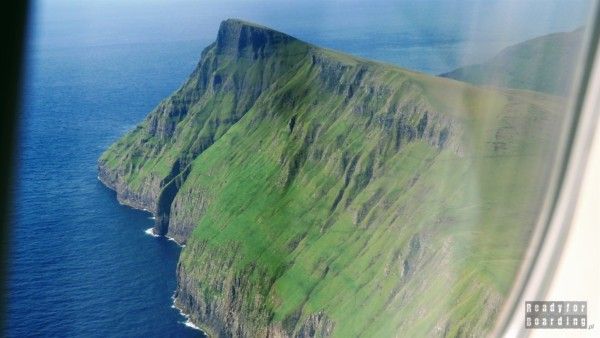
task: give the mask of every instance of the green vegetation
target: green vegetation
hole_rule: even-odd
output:
[[[520,89],[525,89],[566,96],[572,90],[575,66],[579,64],[578,59],[580,55],[584,30],[581,28],[575,31],[567,33],[557,33],[535,38],[507,48],[494,58],[482,64],[467,66],[442,75],[442,76],[481,85],[488,85]]]
[[[187,244],[179,260],[177,301],[199,324],[222,336],[263,336],[270,335],[355,337],[432,336],[481,335],[491,329],[502,301],[509,290],[529,238],[547,170],[544,161],[551,148],[561,103],[553,97],[530,92],[484,89],[456,81],[424,75],[315,47],[264,27],[229,19],[222,24],[216,43],[207,48],[198,67],[184,86],[158,106],[141,125],[109,149],[99,161],[123,199],[134,195],[145,200],[164,196],[168,184],[179,177],[168,207],[168,229],[164,232]]]

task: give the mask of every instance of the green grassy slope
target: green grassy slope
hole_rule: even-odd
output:
[[[442,76],[481,85],[488,85],[520,89],[526,89],[564,96],[569,94],[573,84],[573,78],[583,40],[584,29],[581,28],[572,32],[564,33],[556,33],[532,39],[507,48],[495,57],[485,63],[463,67],[442,75]]]
[[[99,161],[111,175],[119,176],[125,190],[145,182],[136,177],[169,177],[169,164],[185,157],[186,170],[181,170],[170,200],[166,233],[187,241],[178,269],[177,304],[191,314],[192,319],[216,336],[331,336],[340,337],[447,336],[480,335],[490,329],[513,279],[531,231],[546,169],[542,161],[551,147],[561,102],[546,95],[518,91],[483,89],[452,80],[428,76],[326,50],[294,40],[264,43],[264,37],[280,34],[259,26],[236,21],[223,22],[217,42],[206,49],[200,65],[215,63],[210,59],[232,58],[223,66],[196,70],[192,77],[208,79],[246,77],[231,91],[236,98],[255,86],[259,74],[265,84],[227,127],[213,133],[212,143],[196,153],[185,150],[189,140],[209,129],[206,120],[232,110],[232,103],[217,91],[202,91],[200,102],[208,102],[173,122],[175,132],[159,141],[140,141],[152,136],[152,121],[162,118],[160,105],[139,128],[111,147]],[[140,152],[144,159],[138,163],[134,159]]]
[[[187,81],[173,94],[161,102],[138,127],[110,147],[99,159],[100,178],[118,193],[119,198],[123,203],[149,210],[157,214],[159,223],[154,231],[164,235],[168,222],[168,208],[172,197],[173,185],[178,185],[192,160],[222,136],[254,103],[257,98],[277,79],[291,75],[299,59],[305,56],[310,47],[287,35],[234,21],[230,21],[219,33],[218,42],[203,51],[200,62]],[[240,44],[251,37],[254,28],[261,32],[260,51],[245,49],[241,52],[228,46]]]

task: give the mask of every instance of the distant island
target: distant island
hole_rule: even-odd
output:
[[[479,85],[492,85],[498,87],[532,90],[557,95],[565,96],[569,95],[573,85],[573,75],[574,69],[581,52],[581,46],[584,36],[584,29],[580,28],[571,32],[550,34],[523,42],[505,49],[492,59],[484,63],[462,67],[440,76],[447,77]]]
[[[230,19],[221,23],[216,41],[203,50],[199,64],[182,87],[161,102],[142,123],[110,147],[98,161],[100,181],[116,191],[120,203],[152,212],[157,219],[153,232],[185,244],[177,269],[176,305],[212,337],[354,337],[481,336],[490,331],[518,269],[534,223],[543,180],[540,157],[551,146],[564,105],[560,97],[531,91],[476,86],[451,79],[423,74],[317,47],[261,25]],[[468,69],[444,75],[467,80]],[[560,89],[552,87],[546,91],[555,95]]]

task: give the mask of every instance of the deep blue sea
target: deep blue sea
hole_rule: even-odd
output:
[[[175,269],[180,249],[174,242],[149,236],[144,231],[152,226],[151,215],[119,205],[114,194],[97,180],[96,161],[105,148],[141,121],[156,104],[179,86],[196,65],[202,49],[215,38],[219,22],[229,17],[238,17],[271,26],[313,43],[432,74],[448,71],[463,64],[482,61],[509,44],[549,32],[571,30],[584,22],[586,6],[584,0],[554,7],[539,1],[510,2],[510,6],[494,1],[385,1],[378,2],[256,1],[130,1],[124,4],[110,0],[77,2],[59,0],[34,2],[31,14],[20,122],[20,140],[12,225],[7,337],[184,337],[201,336],[200,332],[183,324],[187,321],[172,305],[171,297],[175,288]],[[561,13],[561,21],[551,20],[557,13]]]

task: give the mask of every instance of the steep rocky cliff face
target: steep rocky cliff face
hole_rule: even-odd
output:
[[[276,81],[291,75],[301,59],[307,54],[309,46],[285,34],[253,25],[247,25],[237,21],[229,20],[220,29],[216,42],[204,50],[199,64],[185,84],[171,96],[161,102],[140,126],[106,151],[99,160],[99,178],[108,186],[115,190],[121,203],[153,212],[159,218],[154,232],[163,235],[168,232],[170,206],[179,186],[185,179],[189,165],[194,159],[217,140],[253,106],[257,98]],[[183,242],[189,233],[189,229],[180,234],[177,230],[173,230],[174,237]]]
[[[408,336],[478,336],[490,329],[514,276],[530,232],[545,170],[539,162],[551,146],[560,103],[548,96],[514,91],[481,89],[459,82],[420,74],[315,47],[268,28],[235,20],[223,21],[215,43],[206,48],[196,69],[180,89],[160,104],[141,125],[113,145],[99,160],[100,180],[117,191],[120,202],[153,211],[158,217],[155,231],[185,243],[177,270],[176,303],[214,337]]]

